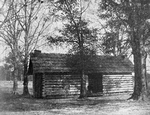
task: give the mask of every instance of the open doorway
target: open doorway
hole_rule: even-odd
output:
[[[93,74],[89,74],[88,77],[89,84],[88,87],[88,91],[90,91],[92,93],[96,93],[103,92],[103,88],[102,79],[102,74],[95,73]]]

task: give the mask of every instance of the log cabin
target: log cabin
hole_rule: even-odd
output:
[[[41,51],[35,49],[34,53],[30,53],[30,60],[28,72],[28,75],[33,75],[33,96],[36,98],[65,98],[70,97],[79,96],[80,92],[80,87],[81,81],[80,76],[78,72],[73,72],[77,69],[76,68],[72,69],[66,64],[68,54],[45,53],[41,53]],[[95,56],[97,57],[95,60],[98,66],[97,66],[93,69],[92,69],[85,73],[86,77],[86,82],[87,92],[88,96],[94,96],[111,94],[118,93],[124,93],[133,92],[133,90],[134,82],[132,73],[133,71],[133,65],[131,61],[127,58],[123,56],[110,56],[106,55],[108,56]]]

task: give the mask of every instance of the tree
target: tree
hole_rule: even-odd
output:
[[[7,16],[7,19],[5,17],[5,20],[7,20],[5,23],[3,23],[2,27],[0,29],[0,37],[1,37],[3,42],[7,44],[10,48],[13,56],[12,61],[13,59],[12,65],[13,63],[13,71],[14,75],[13,80],[13,93],[16,94],[17,94],[17,90],[18,86],[17,81],[18,81],[17,76],[18,78],[18,64],[20,60],[19,55],[19,45],[18,43],[20,38],[21,32],[21,30],[16,16],[14,16],[14,14],[16,10],[16,6],[14,0],[11,1],[7,4],[5,4],[9,6],[7,7],[9,12]]]
[[[46,12],[47,12],[45,7],[46,5],[41,3],[40,1],[32,0],[22,0],[24,1],[20,1],[19,5],[23,6],[18,13],[17,11],[16,13],[17,19],[23,31],[23,40],[22,49],[24,53],[24,59],[23,63],[24,67],[24,80],[23,86],[24,84],[23,91],[23,95],[27,95],[29,94],[28,87],[28,81],[27,72],[29,56],[30,52],[36,48],[38,43],[40,40],[42,36],[44,36],[45,33],[44,33],[50,25],[50,23],[48,23],[47,16]]]
[[[24,81],[23,85],[24,85],[23,91],[23,95],[29,95],[28,86],[28,81],[27,72],[29,56],[30,52],[36,48],[40,45],[43,45],[38,43],[45,40],[43,40],[43,36],[44,36],[47,34],[48,28],[49,27],[51,23],[47,18],[48,17],[47,13],[48,13],[46,4],[35,0],[14,0],[10,1],[6,1],[9,3],[5,4],[8,8],[7,12],[5,12],[9,14],[5,20],[7,20],[3,25],[1,29],[1,37],[2,37],[4,42],[12,49],[12,46],[14,42],[12,42],[12,39],[16,39],[15,44],[15,48],[17,49],[13,51],[14,53],[14,57],[16,57],[18,56],[17,52],[23,52],[22,55],[24,58],[23,64],[24,68]],[[13,26],[16,28],[11,27],[11,21],[8,26],[8,23],[10,20],[14,22],[17,25]],[[9,34],[14,34],[14,38],[11,37],[13,36]],[[6,28],[9,28],[9,30],[6,30]],[[20,60],[16,59],[19,61],[22,61]],[[8,37],[9,35],[9,39]]]
[[[102,0],[100,3],[100,5],[99,12],[103,12],[101,14],[101,18],[105,19],[111,22],[116,22],[124,29],[122,31],[120,28],[120,32],[121,31],[125,32],[124,35],[127,36],[130,43],[130,45],[132,49],[132,53],[134,57],[134,66],[135,78],[135,82],[134,91],[131,97],[131,99],[137,100],[142,99],[142,100],[146,99],[147,94],[146,77],[146,62],[147,52],[146,48],[147,44],[147,40],[149,36],[149,29],[148,29],[144,27],[149,26],[148,21],[146,20],[150,19],[150,11],[149,13],[150,6],[150,2],[147,0],[119,0],[121,1],[113,0]]]
[[[78,0],[59,0],[56,2],[51,2],[54,6],[54,11],[58,13],[57,17],[60,17],[64,23],[64,27],[60,30],[59,31],[60,34],[55,36],[50,36],[48,39],[50,43],[57,43],[57,45],[60,45],[62,43],[66,43],[72,46],[70,51],[74,53],[74,54],[78,56],[78,59],[77,64],[80,75],[81,81],[80,98],[84,98],[86,95],[86,78],[85,73],[86,63],[84,59],[85,55],[91,54],[95,54],[96,53],[91,53],[89,52],[94,52],[94,50],[97,49],[93,46],[96,45],[97,37],[96,29],[92,29],[88,28],[88,24],[86,20],[83,17],[84,12],[85,12],[88,7],[89,6],[84,7],[82,3],[84,1]],[[87,53],[88,50],[89,53]]]
[[[104,35],[102,37],[102,46],[101,46],[103,50],[102,50],[104,54],[109,54],[114,56],[123,55],[127,55],[131,53],[130,51],[129,53],[130,46],[129,41],[122,31],[120,31],[120,29],[123,30],[117,25],[119,24],[115,24],[118,22],[111,24],[109,24],[113,21],[111,20],[110,19],[108,23],[107,21],[108,25],[107,23],[105,28],[104,26],[105,31]]]

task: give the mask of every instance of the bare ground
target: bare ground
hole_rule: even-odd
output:
[[[0,115],[150,115],[150,101],[144,102],[131,101],[126,100],[131,96],[128,94],[123,94],[111,96],[91,97],[88,98],[83,100],[79,100],[78,98],[60,99],[36,99],[32,97],[23,97],[20,95],[15,95],[11,94],[11,88],[6,86],[9,86],[7,85],[3,86],[0,86]],[[21,90],[18,92],[21,92],[22,88],[18,89]]]

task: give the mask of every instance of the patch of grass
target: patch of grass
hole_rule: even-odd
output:
[[[3,112],[19,112],[24,113],[22,112],[39,111],[50,112],[59,114],[63,112],[62,111],[66,114],[70,113],[72,115],[71,110],[73,110],[76,112],[80,112],[82,111],[81,115],[88,115],[86,114],[87,110],[91,113],[87,114],[90,115],[96,111],[109,113],[113,111],[114,112],[118,111],[120,109],[125,108],[135,107],[133,106],[140,108],[142,107],[148,109],[150,108],[150,103],[140,103],[133,101],[129,101],[125,100],[131,95],[125,95],[107,96],[95,97],[91,97],[84,99],[73,98],[61,99],[38,99],[31,97],[33,96],[26,97],[19,95],[22,90],[20,87],[19,91],[20,91],[18,95],[13,95],[10,88],[6,88],[2,87],[4,88],[0,88],[0,111]],[[74,115],[76,114],[75,112]]]
[[[0,88],[0,111],[15,111],[13,112],[20,111],[44,111],[54,109],[71,108],[69,107],[74,108],[88,106],[90,107],[93,106],[100,104],[103,106],[107,105],[107,103],[113,103],[118,102],[120,103],[124,101],[125,100],[114,100],[106,99],[102,97],[99,99],[92,98],[88,98],[84,100],[77,99],[77,98],[59,99],[38,99],[31,97],[33,96],[28,97],[24,97],[21,95],[14,95],[9,91],[11,90],[4,88],[6,89]]]

